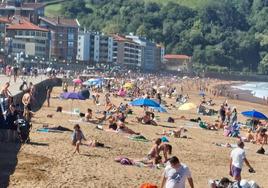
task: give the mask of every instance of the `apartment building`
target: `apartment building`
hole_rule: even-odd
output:
[[[13,17],[10,21],[6,28],[6,37],[11,43],[11,45],[8,50],[10,52],[15,56],[20,53],[23,53],[30,57],[38,57],[46,59],[50,58],[49,57],[49,31],[36,25],[35,25],[24,18],[20,17]]]
[[[79,22],[75,19],[67,19],[58,17],[56,18],[40,17],[40,27],[47,29],[50,31],[50,58],[54,59],[56,61],[72,63],[76,62],[77,52],[78,30],[79,26]]]
[[[9,21],[8,19],[3,17],[4,18],[0,17],[0,49],[5,49],[5,42],[6,30],[6,26]]]
[[[17,16],[21,16],[31,18],[31,21],[36,24],[38,23],[38,20],[39,16],[44,16],[44,10],[45,4],[43,3],[36,3],[38,2],[31,3],[27,3],[22,0],[2,0],[2,2],[0,2],[0,16],[11,17],[15,15]]]
[[[77,61],[92,64],[96,64],[100,63],[104,64],[109,63],[113,63],[114,52],[115,52],[113,37],[95,32],[90,32],[82,31],[84,32],[79,32],[78,37],[78,43]]]
[[[141,46],[135,42],[122,36],[118,35],[113,35],[114,41],[116,47],[117,53],[114,53],[114,60],[116,60],[117,64],[121,65],[125,65],[131,67],[140,67],[141,65],[141,56],[142,58],[141,50]]]
[[[156,54],[160,54],[157,51],[157,47],[156,43],[150,41],[143,37],[131,35],[127,35],[126,38],[129,39],[130,39],[134,42],[140,45],[141,51],[141,58],[140,56],[141,64],[141,68],[146,71],[150,71],[157,70],[159,67],[159,62],[161,62],[160,56]]]

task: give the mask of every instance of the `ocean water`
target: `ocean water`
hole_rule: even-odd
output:
[[[234,88],[242,90],[246,90],[251,91],[251,93],[255,96],[259,98],[263,98],[263,97],[267,98],[268,96],[268,82],[250,82],[248,83],[247,83],[239,85],[232,86],[232,88]]]

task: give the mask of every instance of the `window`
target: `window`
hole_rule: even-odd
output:
[[[17,31],[18,36],[19,35],[23,35],[23,33],[20,29],[19,31]]]
[[[42,37],[46,37],[47,35],[47,33],[46,32],[42,32]]]
[[[68,47],[73,47],[74,46],[74,42],[68,42]]]
[[[73,56],[73,49],[68,49],[67,53],[69,57],[70,56]]]
[[[36,36],[41,36],[40,32],[38,30],[36,33]]]
[[[68,40],[74,40],[74,34],[72,33],[68,33]]]
[[[74,33],[74,29],[73,28],[69,28],[67,29],[68,33]]]
[[[35,31],[31,31],[31,36],[35,36]]]
[[[26,37],[27,36],[31,35],[30,34],[30,33],[27,29],[25,32]]]

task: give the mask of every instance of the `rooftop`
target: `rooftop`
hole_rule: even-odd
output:
[[[9,23],[10,21],[8,18],[4,17],[0,17],[0,23]]]
[[[166,59],[190,59],[191,57],[186,55],[172,54],[167,54],[163,57]]]
[[[48,32],[48,30],[40,27],[36,25],[35,25],[23,18],[18,18],[14,20],[11,20],[11,23],[7,26],[7,30],[36,30],[41,31]]]
[[[24,3],[20,6],[22,7],[19,7],[11,6],[6,3],[0,3],[0,9],[3,8],[8,9],[6,8],[13,9],[17,8],[28,9],[38,9],[43,7],[46,5],[43,3]]]
[[[112,36],[115,41],[122,42],[128,42],[138,44],[136,42],[130,39],[124,37],[124,36],[116,34],[112,35]]]
[[[47,22],[53,25],[58,26],[69,27],[73,27],[77,28],[79,27],[79,23],[77,19],[69,19],[58,17],[54,18],[46,17],[40,17],[41,20],[45,22]]]

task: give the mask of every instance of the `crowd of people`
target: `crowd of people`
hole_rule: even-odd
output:
[[[179,78],[168,75],[161,75],[161,80],[158,76],[151,74],[134,73],[130,72],[115,75],[111,78],[111,75],[99,74],[100,77],[106,77],[110,76],[110,79],[106,79],[101,85],[92,86],[87,88],[80,84],[74,84],[73,92],[77,92],[80,90],[89,90],[95,107],[103,106],[105,110],[98,110],[95,112],[90,108],[86,109],[85,113],[80,113],[81,121],[86,123],[95,124],[98,129],[125,135],[144,136],[142,133],[134,131],[128,125],[129,115],[133,114],[134,110],[128,103],[137,98],[153,99],[166,108],[172,109],[191,100],[189,96],[185,91],[194,88],[200,91],[200,104],[197,108],[197,116],[207,116],[218,115],[218,120],[213,123],[206,122],[206,128],[216,130],[230,130],[234,124],[238,124],[238,112],[236,107],[231,105],[226,101],[220,105],[220,110],[215,110],[216,104],[211,97],[207,99],[204,93],[208,93],[214,97],[219,96],[219,91],[210,85],[210,80],[197,78],[184,80]],[[161,165],[165,167],[160,185],[161,188],[184,188],[187,180],[191,188],[194,188],[194,181],[192,177],[190,169],[175,156],[172,156],[172,143],[166,142],[164,138],[172,136],[179,138],[188,131],[183,127],[157,134],[161,138],[155,138],[153,144],[148,153],[143,159],[130,159],[134,163],[142,163],[151,167],[155,167]],[[255,171],[247,159],[244,148],[244,142],[250,142],[262,145],[267,144],[267,122],[254,120],[250,122],[251,126],[247,135],[244,138],[241,134],[235,135],[238,139],[237,148],[233,149],[229,157],[230,159],[230,174],[235,182],[241,182],[242,178],[241,173],[244,161],[252,174]],[[24,108],[20,111],[12,101],[12,95],[9,89],[10,83],[6,82],[1,91],[1,97],[8,102],[2,102],[0,118],[10,130],[17,130],[15,123],[20,117],[30,122],[33,115],[32,106],[34,100],[38,100],[36,95],[35,86],[30,83],[23,91],[24,93],[21,101]],[[89,147],[101,147],[105,145],[94,139],[90,140],[86,138],[79,124],[75,124],[72,136],[72,144],[75,148],[73,153],[81,153],[80,146],[85,145]],[[135,118],[135,122],[145,126],[160,126],[156,116],[156,110],[145,105],[143,108],[143,115]],[[121,92],[125,92],[127,102],[123,102],[118,105],[114,104],[112,99],[121,97]],[[47,106],[51,107],[51,99],[52,88],[47,87],[46,92]],[[63,92],[68,92],[70,89],[67,79],[63,82],[62,89]],[[16,81],[19,70],[10,69],[7,73],[10,77],[12,70],[14,75],[14,81]],[[213,181],[209,184],[212,188],[216,188],[220,187],[220,182]],[[165,98],[171,99],[174,103],[170,105],[166,102]],[[192,121],[202,122],[200,117]],[[169,117],[174,122],[176,118]],[[7,103],[9,108],[4,107]],[[35,69],[29,71],[34,73]],[[187,120],[184,117],[180,119]],[[230,181],[228,185],[234,182]]]

